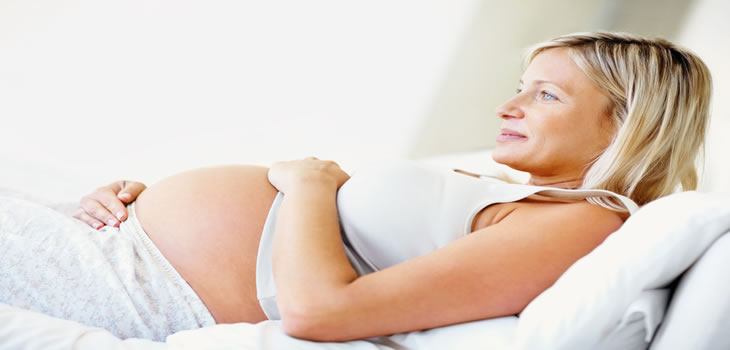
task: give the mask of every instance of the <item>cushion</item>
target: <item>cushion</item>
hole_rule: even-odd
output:
[[[730,349],[730,281],[727,277],[727,269],[730,265],[730,234],[723,234],[682,277],[674,293],[671,304],[668,310],[663,323],[652,344],[651,350],[690,349],[699,350],[722,349]]]
[[[575,263],[549,288],[530,303],[521,314],[517,332],[517,349],[595,349],[601,345],[620,321],[627,308],[642,292],[667,286],[696,261],[715,240],[730,229],[730,196],[723,194],[714,194],[695,192],[682,192],[661,198],[646,205],[628,219],[626,223],[593,251]],[[678,337],[685,332],[677,332]]]

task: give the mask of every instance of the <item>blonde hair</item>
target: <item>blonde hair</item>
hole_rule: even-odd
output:
[[[615,134],[609,146],[596,157],[586,170],[582,188],[608,190],[628,197],[641,205],[679,190],[695,190],[698,183],[697,161],[704,153],[704,141],[709,118],[709,109],[712,85],[708,68],[696,55],[663,39],[647,39],[624,33],[597,32],[568,34],[534,46],[529,50],[526,58],[528,63],[543,51],[554,48],[567,48],[571,57],[577,65],[610,99],[610,115]],[[623,206],[608,197],[592,197],[588,201],[614,210],[624,211]]]

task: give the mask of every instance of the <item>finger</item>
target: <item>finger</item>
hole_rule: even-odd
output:
[[[81,199],[81,207],[87,215],[110,226],[117,226],[119,223],[118,219],[108,210],[108,206],[98,200],[98,199],[91,196],[88,196]],[[122,207],[121,203],[115,197],[111,197],[120,203],[117,206]],[[98,195],[98,191],[94,193],[98,196],[107,197],[109,196]]]
[[[143,183],[132,181],[124,181],[122,190],[116,195],[122,202],[126,204],[130,203],[135,200],[136,200],[140,193],[146,189],[146,187]]]
[[[104,224],[88,215],[83,209],[79,208],[76,213],[72,216],[84,222],[93,228],[98,230],[99,229],[104,226]]]
[[[102,187],[89,196],[99,202],[108,212],[112,214],[113,218],[110,218],[106,216],[102,217],[97,217],[97,219],[102,220],[108,224],[110,219],[115,219],[121,221],[126,220],[127,214],[126,205],[118,197],[117,190],[112,186]],[[120,185],[124,183],[123,181],[119,181]]]

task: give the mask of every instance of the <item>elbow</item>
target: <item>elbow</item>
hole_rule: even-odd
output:
[[[306,319],[307,318],[293,317],[290,315],[282,315],[282,327],[285,334],[292,337],[305,340],[316,341],[327,341],[328,339],[322,337],[321,333],[318,331],[321,327]]]
[[[289,336],[305,340],[321,342],[328,342],[352,340],[354,338],[349,338],[345,328],[346,324],[345,320],[340,317],[327,306],[321,307],[316,307],[301,305],[297,305],[293,307],[289,306],[280,307],[282,327],[284,332]]]
[[[334,341],[344,340],[336,335],[338,335],[338,330],[332,328],[332,324],[318,318],[304,315],[282,314],[282,327],[284,332],[289,336],[305,340],[321,342]]]
[[[277,303],[281,319],[282,330],[288,335],[293,337],[312,341],[331,342],[352,340],[363,338],[364,334],[358,325],[358,313],[352,311],[357,309],[350,288],[344,287],[302,291],[295,293],[279,293]]]
[[[328,339],[323,338],[322,333],[329,325],[325,322],[328,316],[323,312],[324,308],[315,306],[300,299],[296,300],[289,300],[289,302],[280,298],[278,303],[283,331],[289,336],[301,339],[316,341],[327,341]]]

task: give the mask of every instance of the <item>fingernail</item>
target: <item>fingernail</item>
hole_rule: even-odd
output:
[[[115,226],[117,224],[117,220],[113,219],[109,219],[108,221],[108,225],[111,226]]]
[[[116,213],[116,217],[121,221],[124,214],[124,213],[120,211],[121,212]]]
[[[123,194],[119,194],[119,198],[124,199],[130,199],[131,197],[132,196],[128,193],[121,193]]]
[[[96,222],[92,224],[92,228],[93,227],[98,230],[102,225],[101,223]]]

